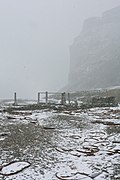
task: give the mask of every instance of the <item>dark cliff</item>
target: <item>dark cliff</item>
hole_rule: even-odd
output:
[[[120,84],[120,6],[116,8],[115,8],[104,13],[103,13],[102,17],[97,18],[93,18],[87,19],[84,23],[83,28],[80,34],[74,41],[74,42],[70,48],[70,68],[68,85],[66,89],[66,90],[73,91],[87,90],[101,88],[106,88],[114,86],[119,86]]]

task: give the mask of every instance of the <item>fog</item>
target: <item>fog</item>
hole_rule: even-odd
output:
[[[0,98],[11,98],[14,92],[17,92],[17,95],[21,98],[35,98],[38,91],[57,91],[66,85],[68,80],[69,64],[69,48],[73,41],[75,37],[79,35],[82,27],[83,22],[86,18],[94,16],[101,16],[102,12],[106,10],[110,9],[120,4],[120,0],[0,0]]]

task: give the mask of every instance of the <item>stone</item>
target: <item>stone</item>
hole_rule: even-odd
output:
[[[70,48],[70,64],[69,79],[68,84],[65,90],[72,91],[90,90],[92,89],[107,88],[116,86],[120,86],[120,31],[120,6],[117,7],[112,9],[104,13],[103,13],[102,17],[88,18],[84,23],[83,28],[80,34],[74,41],[74,42]]]

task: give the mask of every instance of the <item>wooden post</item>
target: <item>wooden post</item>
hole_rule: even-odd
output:
[[[17,103],[17,96],[15,91],[14,96],[14,104],[16,107]]]
[[[48,92],[44,93],[46,94],[46,105],[48,102]]]
[[[63,106],[63,93],[61,93],[61,103]]]
[[[64,91],[64,104],[66,104],[66,93]]]
[[[40,92],[38,92],[38,102],[37,102],[39,105],[40,101]]]
[[[68,103],[70,106],[70,93],[68,93]]]
[[[64,105],[66,104],[66,96],[65,92],[61,94],[61,104]]]

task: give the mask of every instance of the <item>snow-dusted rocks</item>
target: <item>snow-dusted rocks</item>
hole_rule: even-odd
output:
[[[11,114],[3,113],[0,122],[0,132],[1,138],[6,137],[0,140],[0,179],[11,180],[26,180],[31,179],[40,180],[70,180],[72,179],[79,180],[83,178],[86,180],[109,180],[114,178],[119,179],[120,146],[120,131],[119,127],[120,115],[120,107],[107,107],[103,108],[99,108],[71,110],[64,110],[61,112],[45,111],[32,111],[32,114],[19,114],[14,115],[15,119],[9,118],[11,119],[5,118]],[[17,161],[16,163],[8,164],[6,163],[16,160],[21,160],[26,160],[21,162]],[[29,163],[27,165],[27,161],[31,163],[31,167]],[[96,122],[99,119],[100,123]]]
[[[0,174],[6,176],[14,175],[22,171],[30,166],[30,163],[26,162],[20,162],[14,161],[16,162],[12,162],[8,164],[7,164],[2,167],[1,168]]]

